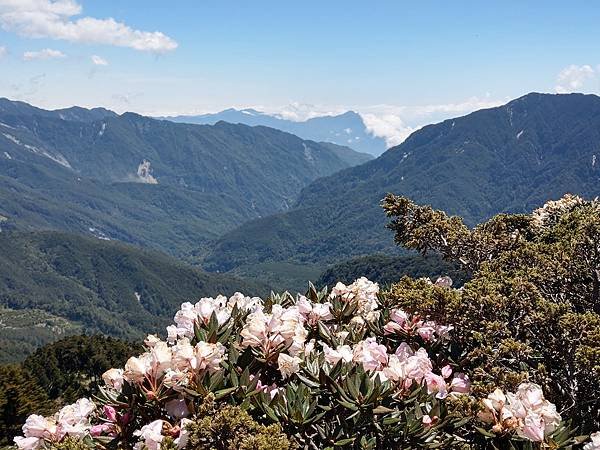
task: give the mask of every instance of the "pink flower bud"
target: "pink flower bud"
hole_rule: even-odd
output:
[[[111,426],[107,424],[99,424],[101,425],[96,425],[90,428],[90,435],[94,437],[100,436],[101,435],[107,432],[111,429]]]
[[[107,405],[105,405],[103,409],[104,414],[107,419],[112,422],[116,422],[117,420],[117,414],[115,408],[111,406]]]
[[[441,373],[443,377],[444,378],[446,379],[450,377],[452,373],[452,369],[450,365],[447,365],[442,368]]]

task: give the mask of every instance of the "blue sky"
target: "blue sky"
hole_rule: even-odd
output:
[[[73,105],[92,106],[102,105],[120,111],[131,110],[149,114],[195,113],[250,106],[296,119],[351,109],[361,112],[379,134],[405,133],[425,123],[505,101],[531,91],[551,92],[566,91],[600,92],[600,3],[584,1],[558,2],[482,1],[290,1],[126,0],[0,0],[0,96],[23,100],[48,108]]]

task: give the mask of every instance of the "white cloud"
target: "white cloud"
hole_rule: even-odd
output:
[[[367,113],[361,115],[366,126],[368,132],[375,136],[384,138],[388,147],[398,145],[404,141],[416,128],[411,127],[406,125],[398,115],[390,114],[381,114]]]
[[[57,50],[47,48],[39,51],[30,51],[24,52],[23,56],[23,60],[27,61],[40,60],[56,59],[60,58],[64,58],[67,56],[59,50]]]
[[[558,93],[568,93],[581,90],[585,83],[596,76],[596,71],[589,65],[570,65],[562,70],[558,75],[557,80],[557,84],[554,89]]]
[[[498,106],[506,102],[506,100],[494,100],[487,94],[484,98],[472,97],[463,101],[453,103],[407,106],[397,105],[379,105],[357,108],[369,132],[375,136],[385,139],[389,147],[402,143],[411,133],[428,124],[435,123],[453,117],[467,114],[476,110]]]
[[[7,31],[13,31],[25,37],[40,38],[48,38],[81,43],[104,44],[132,48],[136,50],[163,53],[176,49],[178,45],[173,39],[158,31],[151,32],[136,30],[112,18],[100,19],[86,16],[78,18],[74,18],[82,13],[82,6],[74,0],[0,0],[0,26]]]
[[[97,55],[93,55],[92,54],[91,59],[94,65],[101,66],[106,66],[108,65],[108,61],[105,59]]]
[[[329,107],[318,105],[295,102],[291,102],[291,103],[282,107],[272,108],[263,108],[259,106],[254,108],[287,120],[296,121],[296,122],[305,121],[317,117],[328,116],[342,114],[348,110],[340,107]]]
[[[2,59],[5,55],[6,57],[7,51],[6,47],[2,46],[0,46],[0,59]]]

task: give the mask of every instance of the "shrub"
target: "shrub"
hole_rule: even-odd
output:
[[[384,203],[398,242],[421,251],[434,251],[463,265],[472,277],[461,289],[453,289],[449,278],[411,280],[406,277],[385,293],[365,278],[318,291],[311,285],[306,295],[274,294],[265,300],[236,293],[232,297],[202,298],[196,304],[184,303],[167,330],[167,341],[149,334],[144,353],[128,359],[123,369],[110,369],[102,375],[105,385],[94,402],[84,398],[48,417],[31,415],[23,426],[24,436],[15,439],[20,448],[31,449],[69,443],[98,448],[133,447],[138,450],[198,448],[406,449],[427,448],[495,449],[572,448],[580,446],[597,424],[598,387],[593,382],[598,372],[598,325],[595,259],[597,204],[569,198],[528,216],[501,215],[470,231],[458,220],[398,197],[388,197]],[[597,449],[595,433],[585,449]],[[586,434],[574,438],[577,426]]]
[[[389,303],[436,320],[443,318],[455,326],[453,337],[456,343],[453,359],[470,375],[475,393],[489,392],[498,387],[512,390],[525,380],[537,382],[562,412],[564,418],[572,421],[584,433],[600,428],[600,386],[597,382],[600,370],[600,201],[586,201],[569,194],[559,201],[549,203],[529,215],[499,215],[469,231],[459,219],[427,207],[416,205],[405,198],[389,195],[384,201],[384,208],[392,220],[390,226],[398,243],[425,253],[431,251],[438,252],[447,259],[461,264],[472,272],[472,279],[459,291],[447,291],[418,280],[403,279],[386,294]]]

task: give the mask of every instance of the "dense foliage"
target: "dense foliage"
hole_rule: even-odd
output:
[[[454,355],[456,361],[471,377],[476,392],[485,392],[495,387],[514,389],[521,381],[528,380],[539,383],[556,406],[584,432],[600,428],[600,387],[597,382],[600,372],[600,206],[599,200],[587,201],[569,194],[557,202],[550,202],[530,215],[499,215],[469,231],[458,217],[449,217],[443,212],[416,205],[407,199],[389,195],[384,202],[386,213],[394,219],[390,225],[399,244],[425,253],[433,250],[473,272],[473,278],[459,291],[442,290],[421,280],[402,279],[387,295],[408,311],[426,315],[434,320],[447,320],[454,324],[457,344]]]
[[[255,282],[239,280],[227,275],[210,274],[183,264],[168,256],[138,249],[123,244],[69,234],[50,232],[23,233],[17,232],[1,232],[0,237],[0,306],[11,309],[0,309],[0,319],[11,326],[0,328],[0,362],[22,360],[36,347],[69,334],[101,332],[116,337],[141,339],[149,331],[156,331],[167,325],[173,310],[182,302],[196,295],[213,295],[218,292],[229,294],[242,290],[255,294],[270,292],[267,287]]]
[[[14,436],[18,435],[22,425],[30,414],[34,413],[49,414],[56,406],[49,399],[43,388],[40,385],[34,375],[25,370],[21,366],[13,365],[7,366],[0,366],[0,447],[11,443]]]

